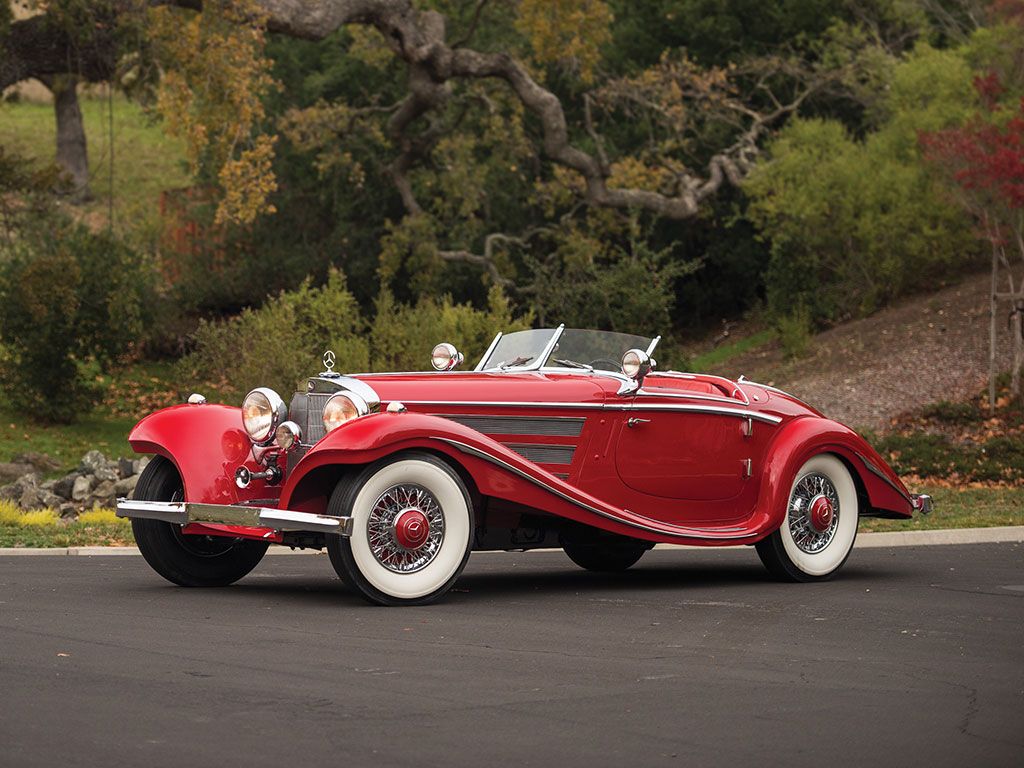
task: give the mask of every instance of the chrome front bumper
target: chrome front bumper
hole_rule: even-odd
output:
[[[925,514],[929,514],[933,511],[934,503],[930,495],[924,494],[916,494],[912,496],[913,504],[915,511]]]
[[[193,523],[267,528],[279,531],[304,531],[328,533],[348,537],[352,533],[352,518],[330,516],[272,508],[240,505],[223,505],[187,502],[142,501],[119,498],[117,502],[116,515],[123,518],[151,519],[181,525]]]

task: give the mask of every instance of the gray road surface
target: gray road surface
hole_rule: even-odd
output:
[[[409,610],[365,606],[335,578],[326,557],[271,557],[235,588],[191,591],[166,584],[138,557],[0,557],[0,767],[20,766],[475,766],[808,765],[1024,766],[1024,547],[1015,544],[857,550],[838,579],[826,584],[786,585],[769,582],[753,551],[652,551],[633,571],[613,577],[585,573],[559,553],[474,555],[456,590],[442,604]]]

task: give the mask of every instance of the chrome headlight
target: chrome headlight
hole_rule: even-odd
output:
[[[325,405],[323,413],[323,424],[327,434],[344,423],[358,417],[369,413],[369,406],[363,398],[353,392],[343,391],[332,396]]]
[[[433,368],[438,371],[449,371],[453,369],[463,362],[464,358],[463,354],[457,350],[455,346],[449,343],[440,343],[433,348],[431,355],[431,363]]]
[[[285,421],[278,426],[275,432],[275,442],[278,447],[284,451],[288,451],[300,444],[301,440],[301,429],[298,424],[292,421]]]
[[[269,388],[257,388],[248,393],[243,401],[242,408],[242,415],[243,427],[252,441],[261,444],[269,440],[274,434],[277,427],[287,416],[287,406],[279,395]]]
[[[643,378],[650,370],[651,366],[651,362],[649,357],[645,351],[637,349],[629,349],[623,356],[621,364],[622,370],[625,375],[632,379]]]

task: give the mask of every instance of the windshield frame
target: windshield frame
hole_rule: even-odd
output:
[[[552,334],[545,345],[541,354],[524,364],[504,366],[496,364],[486,366],[505,333],[499,331],[473,370],[477,372],[511,372],[515,373],[544,370],[553,372],[591,375],[598,374],[612,377],[624,382],[633,381],[620,371],[610,371],[605,369],[584,367],[584,368],[544,365],[552,354],[561,336],[566,329],[564,323],[552,329]],[[652,338],[644,351],[650,358],[661,339],[661,334]],[[592,329],[573,329],[577,330],[594,330]]]

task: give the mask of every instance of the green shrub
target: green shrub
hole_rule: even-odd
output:
[[[966,117],[972,106],[971,70],[959,51],[937,51],[923,44],[893,69],[885,99],[872,110],[879,128],[862,140],[852,135],[837,120],[801,119],[792,120],[769,145],[767,155],[743,187],[752,200],[747,213],[771,246],[771,259],[765,276],[768,305],[774,315],[788,315],[800,304],[807,307],[815,324],[825,324],[870,313],[895,298],[957,272],[979,249],[966,216],[948,197],[922,161],[917,144],[918,132],[956,124]]]
[[[369,360],[369,349],[365,336],[366,324],[341,272],[332,270],[325,285],[315,288],[308,279],[296,290],[279,294],[257,309],[248,309],[226,321],[202,322],[194,335],[195,349],[180,362],[180,378],[197,383],[209,383],[225,394],[240,395],[257,385],[270,387],[286,396],[293,391],[305,377],[320,369],[322,355],[327,348],[336,351],[338,370],[366,370]]]
[[[777,318],[776,325],[779,340],[785,355],[789,358],[796,358],[804,355],[809,347],[813,332],[813,326],[810,313],[805,307],[800,306],[790,313]]]
[[[497,331],[513,331],[529,327],[530,317],[514,318],[506,296],[497,288],[492,289],[485,310],[454,302],[447,296],[438,301],[424,296],[416,305],[399,304],[387,290],[378,295],[374,320],[367,322],[362,316],[341,272],[333,270],[326,285],[315,289],[308,280],[297,290],[280,294],[258,309],[250,309],[227,321],[202,324],[195,334],[195,350],[180,363],[180,377],[213,384],[225,395],[240,396],[254,386],[268,386],[283,394],[292,392],[307,377],[321,370],[321,357],[328,347],[337,355],[336,371],[428,370],[430,349],[442,340],[454,343],[470,362],[483,353]]]
[[[151,266],[116,239],[50,216],[22,227],[0,266],[0,335],[4,343],[0,374],[8,403],[40,421],[68,423],[89,410],[97,395],[94,385],[96,374],[117,362],[137,356],[155,302]]]
[[[455,303],[450,296],[445,296],[439,301],[429,297],[422,297],[414,306],[397,303],[389,292],[382,292],[376,303],[376,312],[371,329],[372,349],[371,369],[379,371],[396,370],[429,370],[429,354],[435,345],[443,341],[453,343],[466,357],[465,367],[473,364],[484,353],[498,330],[506,333],[530,328],[530,316],[514,318],[508,299],[499,288],[494,287],[489,292],[487,309],[479,310],[467,303]]]

